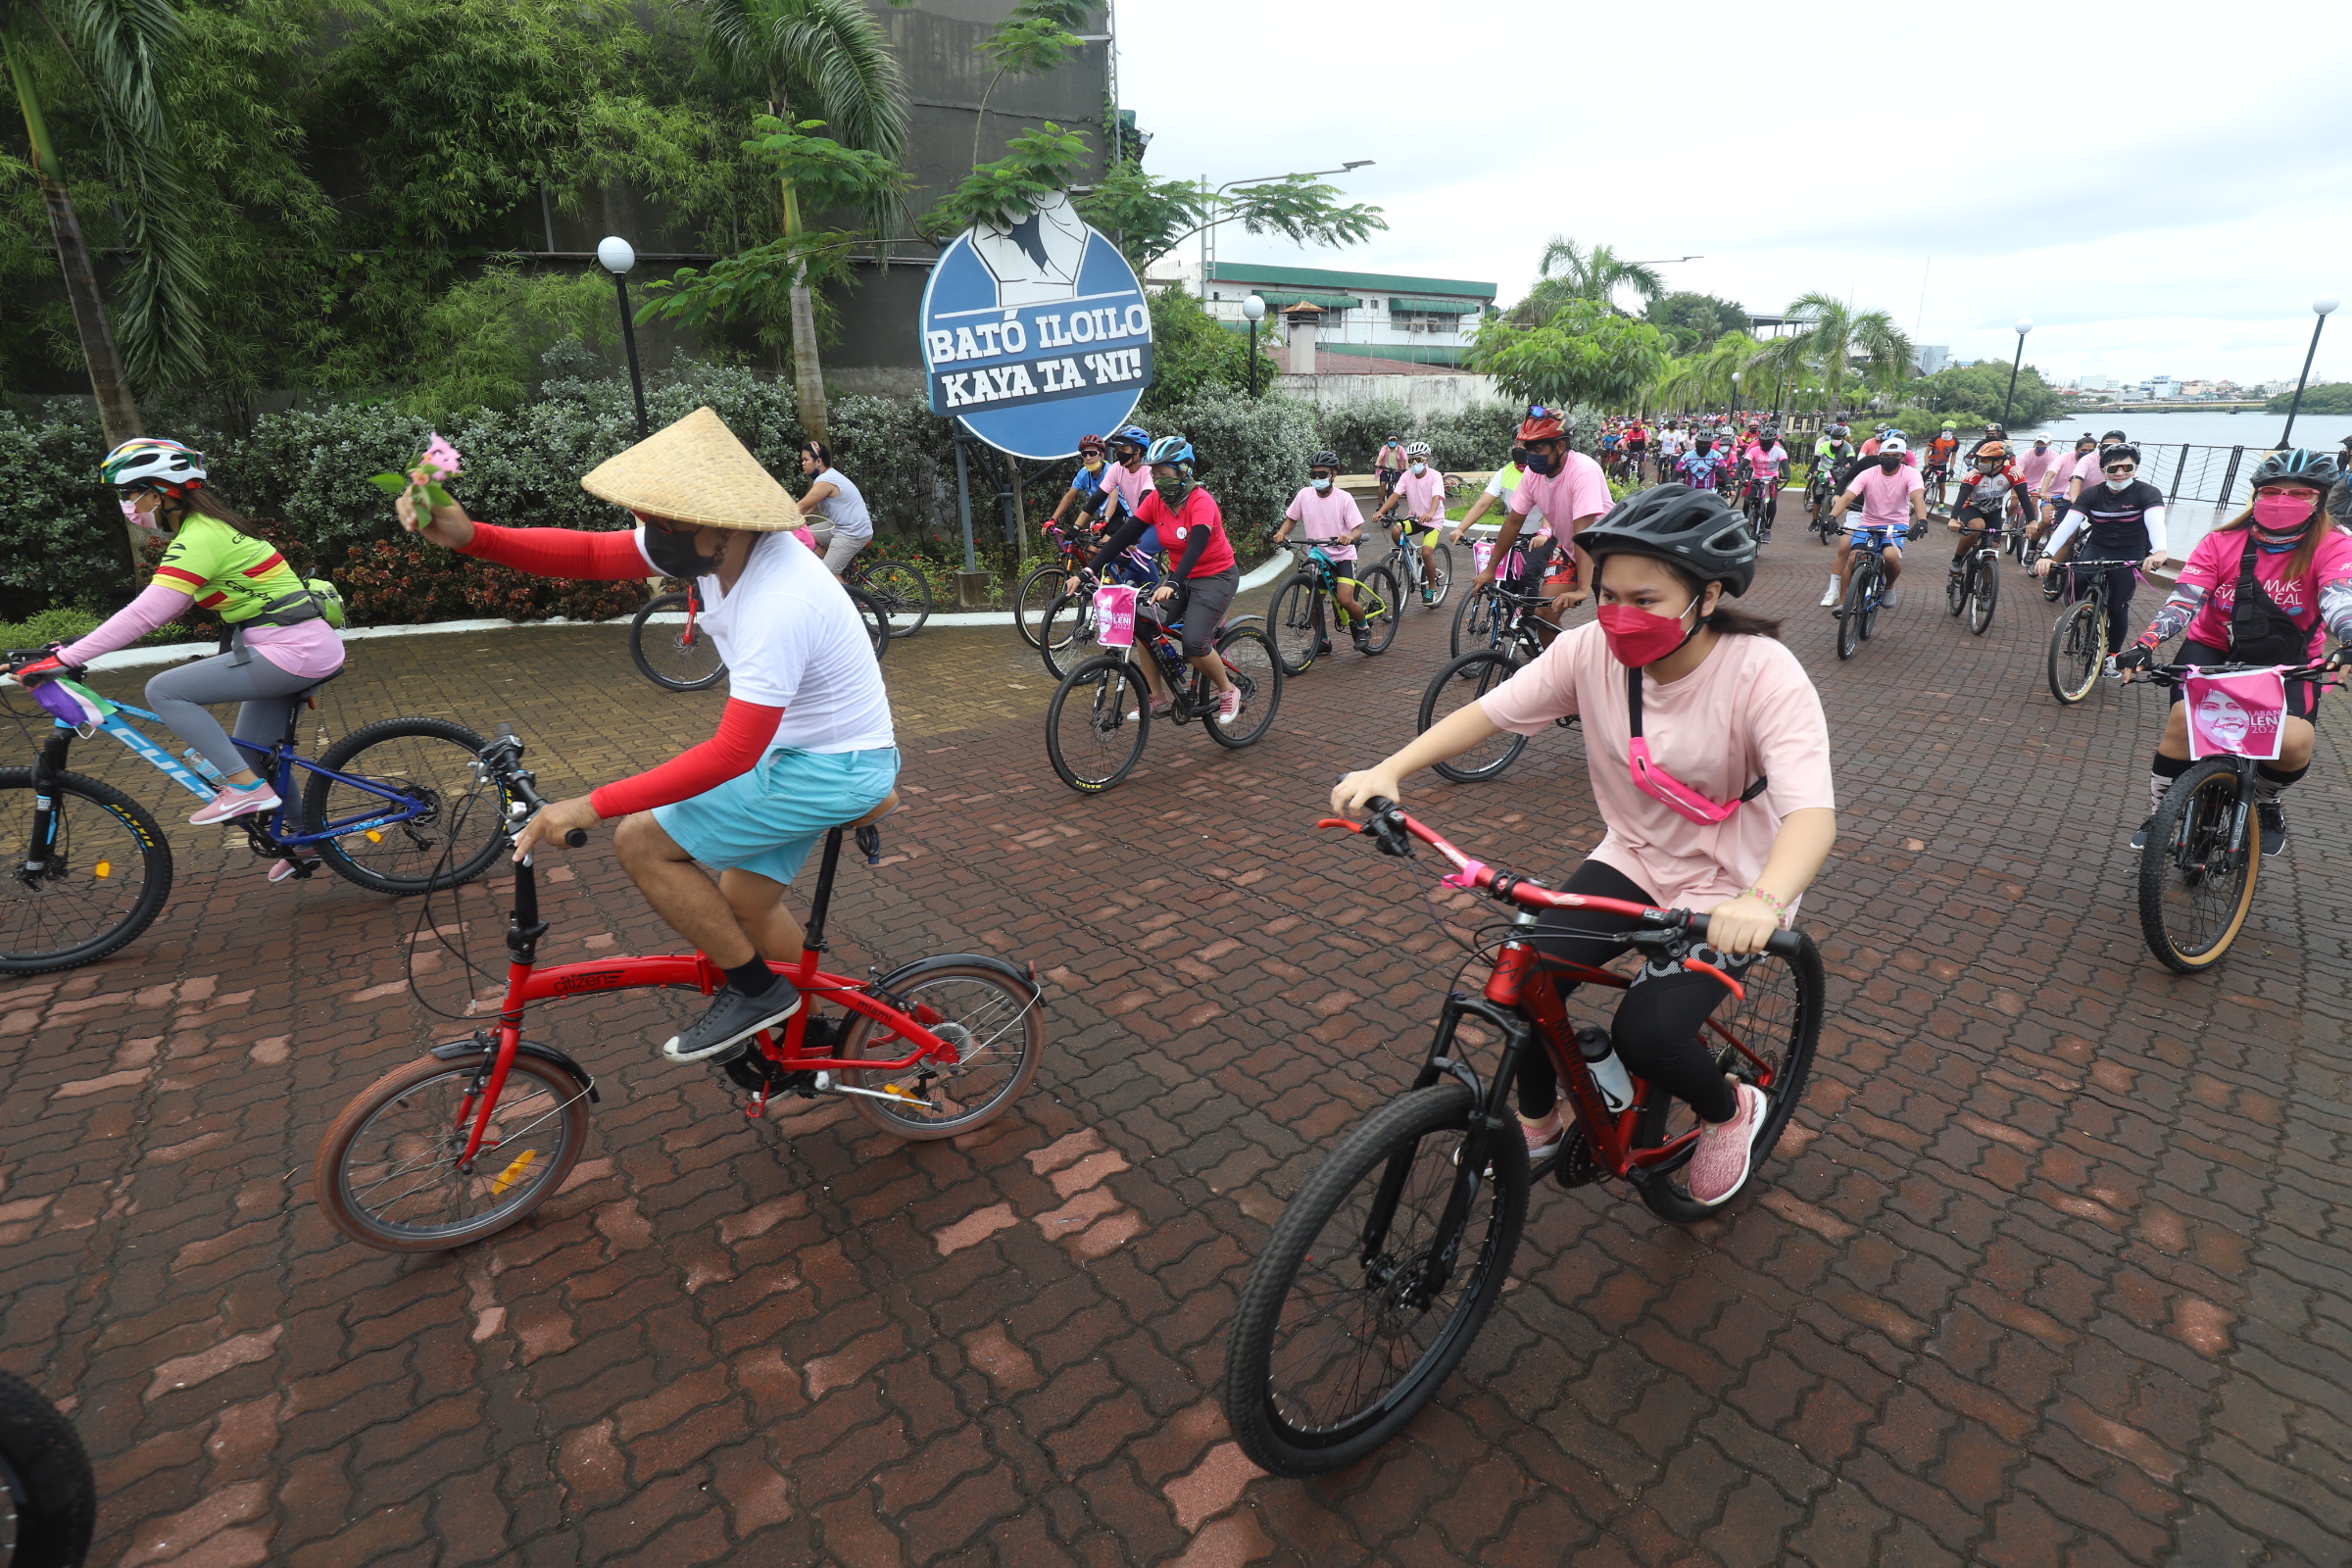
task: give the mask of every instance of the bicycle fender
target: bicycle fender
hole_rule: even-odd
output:
[[[517,1054],[531,1056],[559,1067],[572,1078],[594,1104],[602,1102],[592,1076],[570,1056],[560,1049],[526,1039],[517,1043]],[[486,1048],[479,1042],[469,1039],[432,1047],[429,1054],[438,1060],[457,1061],[496,1052],[495,1041]]]
[[[969,954],[943,954],[916,960],[876,978],[874,985],[879,990],[892,991],[902,984],[920,978],[923,974],[947,967],[978,966],[992,970],[1026,990],[1034,1003],[1042,1000],[1042,988],[1035,975],[1034,964],[1018,965],[992,956]]]

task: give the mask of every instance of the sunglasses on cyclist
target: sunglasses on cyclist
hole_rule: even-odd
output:
[[[2111,474],[2130,473],[2135,470],[2136,465],[2132,463],[2120,463],[2105,466],[2105,471]]]

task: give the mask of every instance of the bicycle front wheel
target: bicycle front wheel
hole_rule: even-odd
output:
[[[2100,671],[2104,655],[2102,616],[2095,601],[2085,600],[2068,608],[2053,625],[2047,659],[2047,681],[2052,695],[2065,706],[2079,703],[2090,693]]]
[[[1317,592],[1313,581],[1302,575],[1293,575],[1279,588],[1271,604],[1268,621],[1285,674],[1293,676],[1303,674],[1314,663],[1323,628],[1319,624]]]
[[[727,672],[717,650],[696,617],[689,617],[689,596],[681,592],[657,596],[646,603],[632,620],[628,641],[633,662],[650,681],[668,691],[685,692],[709,689],[724,678]],[[657,616],[680,616],[677,621],[655,621]]]
[[[2139,873],[2139,913],[2145,939],[2155,957],[2179,973],[2194,973],[2219,961],[2243,926],[2259,874],[2262,846],[2251,800],[2240,801],[2240,777],[2233,760],[2216,758],[2195,764],[2172,785],[2148,825]]]
[[[30,1384],[0,1371],[0,1562],[11,1568],[81,1568],[94,1531],[96,1508],[94,1474],[79,1436],[61,1411]]]
[[[1755,958],[1741,978],[1744,999],[1728,998],[1700,1032],[1723,1071],[1765,1094],[1764,1121],[1755,1138],[1747,1180],[1732,1197],[1753,1185],[1757,1171],[1774,1151],[1803,1094],[1815,1056],[1826,1008],[1826,973],[1817,948],[1800,934],[1800,951],[1793,959],[1768,954]],[[1691,1224],[1719,1213],[1723,1204],[1700,1204],[1687,1192],[1686,1169],[1696,1143],[1686,1143],[1676,1155],[1651,1167],[1648,1179],[1636,1185],[1646,1207],[1671,1223]],[[1696,1133],[1700,1124],[1691,1108],[1656,1085],[1647,1085],[1632,1144],[1636,1151],[1663,1149]]]
[[[1047,1039],[1042,1001],[997,969],[980,965],[942,966],[894,989],[900,1009],[956,1049],[956,1063],[922,1063],[903,1069],[848,1072],[846,1082],[892,1098],[850,1097],[858,1115],[888,1133],[913,1141],[932,1141],[970,1131],[994,1119],[1019,1097],[1035,1076]],[[903,1036],[863,1014],[855,1014],[838,1054],[845,1058],[900,1060],[914,1050]]]
[[[1050,759],[1057,774],[1069,788],[1095,794],[1117,784],[1132,770],[1144,753],[1151,718],[1149,691],[1141,670],[1122,654],[1101,654],[1078,664],[1061,681],[1049,705],[1047,738]]]
[[[1394,572],[1387,565],[1377,564],[1366,568],[1359,579],[1357,602],[1364,614],[1364,626],[1367,636],[1362,651],[1369,656],[1381,655],[1392,645],[1397,629],[1398,586]]]
[[[875,559],[866,564],[860,586],[877,601],[886,614],[890,638],[909,638],[922,628],[934,607],[928,578],[918,565],[891,559]]]
[[[1035,569],[1024,578],[1015,596],[1013,611],[1018,634],[1033,648],[1041,646],[1041,634],[1046,615],[1062,596],[1067,573],[1060,565],[1049,564]]]
[[[456,887],[484,874],[507,843],[507,800],[476,764],[486,740],[460,725],[435,718],[383,720],[350,733],[329,749],[306,783],[303,799],[304,832],[333,834],[314,846],[333,871],[360,886],[395,896]]]
[[[1984,551],[1976,558],[1971,569],[1972,583],[1969,622],[1972,633],[1982,636],[1991,623],[1998,593],[1998,556],[1996,552]]]
[[[1858,649],[1862,636],[1862,606],[1874,585],[1872,573],[1866,561],[1857,561],[1854,565],[1843,604],[1838,614],[1836,646],[1838,660],[1850,660]]]
[[[1058,681],[1079,663],[1096,654],[1096,618],[1092,595],[1083,594],[1063,596],[1048,611],[1040,632],[1039,649],[1046,668]]]
[[[1284,674],[1273,641],[1256,627],[1229,628],[1216,639],[1215,647],[1227,665],[1228,678],[1243,692],[1243,707],[1231,722],[1218,719],[1213,711],[1202,721],[1211,739],[1230,749],[1246,748],[1263,738],[1273,723],[1281,699]]]
[[[387,1074],[348,1104],[326,1132],[314,1166],[314,1195],[328,1220],[347,1237],[387,1251],[423,1252],[458,1247],[486,1237],[523,1217],[558,1190],[579,1157],[589,1126],[587,1091],[563,1068],[536,1056],[516,1054],[482,1147],[470,1165],[460,1165],[479,1106],[470,1094],[477,1064],[426,1056]]]
[[[1497,602],[1494,585],[1468,592],[1457,608],[1450,632],[1449,657],[1457,658],[1468,649],[1490,645],[1493,638]]]
[[[1298,1477],[1327,1473],[1356,1462],[1393,1437],[1426,1404],[1470,1347],[1501,1291],[1519,1242],[1528,1201],[1527,1151],[1514,1126],[1489,1141],[1490,1174],[1474,1175],[1458,1157],[1477,1108],[1468,1087],[1449,1081],[1408,1094],[1376,1111],[1324,1161],[1286,1208],[1244,1286],[1233,1323],[1223,1402],[1228,1425],[1248,1457],[1271,1474]]]
[[[72,771],[57,774],[48,854],[34,854],[42,814],[36,808],[32,767],[0,768],[0,854],[7,868],[0,881],[0,974],[30,974],[76,967],[109,956],[141,934],[154,921],[172,888],[174,867],[169,843],[147,809],[114,787]]]
[[[891,616],[881,601],[864,590],[845,585],[845,589],[857,610],[879,663],[883,659],[893,635]]]
[[[1419,732],[1424,733],[1456,710],[1474,704],[1516,672],[1521,664],[1505,652],[1484,648],[1465,655],[1440,669],[1426,690],[1419,709]],[[1484,781],[1499,776],[1525,750],[1529,737],[1504,730],[1456,757],[1434,764],[1441,776],[1456,782]]]

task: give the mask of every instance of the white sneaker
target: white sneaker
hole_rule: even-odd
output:
[[[1881,602],[1881,609],[1890,612],[1899,607],[1899,590],[1890,588],[1884,595]]]
[[[1822,608],[1835,609],[1840,601],[1839,581],[1833,577],[1820,602]]]

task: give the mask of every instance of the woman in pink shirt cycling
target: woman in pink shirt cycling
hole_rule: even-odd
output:
[[[1355,815],[1376,796],[1400,801],[1402,778],[1506,732],[1537,734],[1570,712],[1580,714],[1595,802],[1608,832],[1564,890],[1665,907],[1707,910],[1706,961],[1742,974],[1819,873],[1837,834],[1827,723],[1817,695],[1797,659],[1777,641],[1778,623],[1725,606],[1753,582],[1757,544],[1740,516],[1711,491],[1662,485],[1628,499],[1576,542],[1597,564],[1598,620],[1564,631],[1546,652],[1478,703],[1463,708],[1374,767],[1347,775],[1331,794],[1334,810]],[[1611,1027],[1612,1046],[1630,1072],[1689,1102],[1704,1124],[1687,1177],[1690,1198],[1719,1204],[1743,1185],[1767,1102],[1759,1089],[1728,1077],[1697,1032],[1728,991],[1714,978],[1676,966],[1642,974],[1624,995]],[[1635,922],[1583,909],[1544,913],[1532,943],[1547,961],[1597,966],[1627,950],[1611,937]],[[1550,1157],[1567,1136],[1549,1057],[1532,1051],[1519,1068],[1520,1118],[1531,1158]]]

